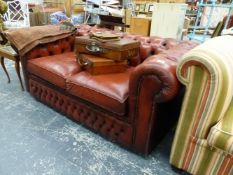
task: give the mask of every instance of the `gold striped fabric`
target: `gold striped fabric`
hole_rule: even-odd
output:
[[[172,147],[172,150],[170,158],[170,163],[176,167],[187,171],[190,173],[200,175],[233,175],[232,135],[233,127],[233,77],[233,36],[221,36],[209,40],[187,53],[180,61],[177,68],[177,77],[186,87],[185,95],[175,136]]]
[[[228,108],[224,118],[218,122],[215,126],[212,127],[210,133],[207,138],[207,141],[210,146],[223,150],[232,155],[233,155],[233,100],[232,99],[230,106],[232,106],[231,108]]]

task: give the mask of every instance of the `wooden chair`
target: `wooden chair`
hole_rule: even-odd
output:
[[[10,77],[5,66],[4,59],[5,58],[6,58],[15,62],[15,68],[19,81],[20,81],[21,89],[24,90],[24,88],[20,73],[20,57],[16,50],[9,44],[6,38],[2,32],[1,31],[0,36],[1,40],[0,41],[1,46],[0,49],[0,57],[1,65],[8,79],[8,83],[10,83]]]
[[[211,36],[211,38],[218,36],[220,36],[222,31],[224,27],[224,21],[220,21],[217,25],[214,31]]]
[[[17,28],[30,27],[29,12],[28,3],[26,2],[21,1],[17,0],[12,0],[14,1],[9,1],[7,2],[8,8],[7,12],[3,15],[4,25],[6,29],[12,29]],[[8,78],[8,83],[10,83],[10,78],[5,66],[4,61],[5,57],[6,58],[15,62],[15,69],[21,85],[22,90],[24,90],[23,84],[22,81],[20,74],[20,57],[16,50],[12,48],[12,47],[8,42],[3,33],[0,33],[1,38],[2,38],[0,50],[0,55],[1,65]]]

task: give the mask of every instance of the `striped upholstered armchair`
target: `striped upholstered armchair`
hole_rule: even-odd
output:
[[[221,36],[210,40],[187,53],[180,61],[177,68],[177,74],[178,78],[186,87],[186,91],[175,136],[172,147],[170,162],[173,166],[186,171],[192,174],[201,175],[233,175],[233,36]]]

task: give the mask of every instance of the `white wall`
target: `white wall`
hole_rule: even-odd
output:
[[[23,2],[33,3],[40,4],[44,1],[42,0],[23,0]]]
[[[154,4],[154,9],[152,13],[152,21],[151,25],[150,36],[159,36],[165,38],[174,38],[180,40],[181,38],[185,15],[187,7],[187,4],[175,3],[158,3]]]

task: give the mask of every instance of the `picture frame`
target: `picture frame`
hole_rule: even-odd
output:
[[[140,4],[140,9],[139,10],[140,12],[144,12],[145,10],[145,4]]]
[[[137,4],[135,6],[135,11],[139,11],[140,10],[140,6],[141,5]]]
[[[154,6],[155,5],[151,4],[149,6],[148,12],[153,12],[154,10]]]
[[[150,4],[146,4],[145,7],[145,12],[149,12],[149,8]]]

